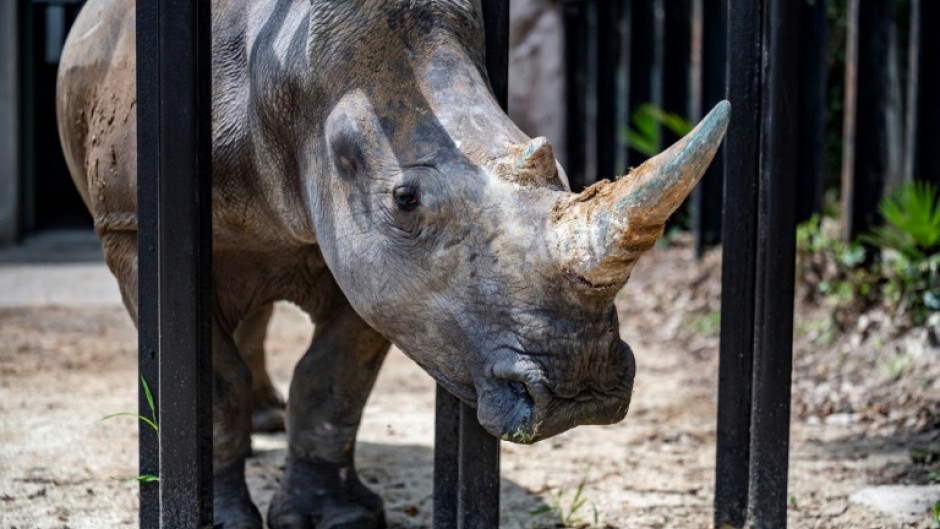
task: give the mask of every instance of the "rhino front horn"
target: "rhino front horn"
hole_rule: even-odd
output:
[[[595,288],[621,287],[627,280],[637,259],[652,247],[662,234],[666,222],[697,184],[711,162],[724,136],[730,117],[730,103],[722,101],[686,136],[665,151],[644,163],[616,182],[602,181],[577,194],[560,199],[554,204],[551,222],[552,245],[556,256],[565,273]]]

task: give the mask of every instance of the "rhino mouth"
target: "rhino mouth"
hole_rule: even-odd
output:
[[[526,365],[532,363],[518,357],[514,360],[498,362],[483,380],[478,381],[476,406],[478,419],[483,427],[491,434],[503,440],[523,444],[530,444],[556,435],[580,425],[607,425],[622,421],[627,414],[632,395],[635,367],[632,351],[624,344],[620,350],[622,367],[613,387],[601,390],[587,386],[576,392],[560,395],[550,389],[552,383],[545,379],[539,370]]]

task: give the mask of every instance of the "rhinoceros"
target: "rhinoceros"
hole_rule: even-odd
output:
[[[636,364],[630,347],[621,340],[614,298],[627,281],[636,260],[654,245],[667,220],[700,179],[723,137],[731,110],[721,102],[689,136],[617,181],[603,181],[574,194],[546,139],[529,137],[516,127],[494,100],[484,66],[484,35],[479,0],[219,0],[213,3],[213,347],[214,514],[216,527],[258,529],[263,523],[245,485],[244,466],[250,451],[252,392],[264,394],[271,386],[257,360],[272,302],[288,299],[308,313],[317,327],[311,346],[295,368],[286,410],[289,447],[284,475],[266,518],[272,529],[384,527],[383,501],[360,482],[352,459],[363,405],[391,343],[396,345],[445,388],[476,409],[479,421],[494,437],[529,444],[583,424],[610,424],[624,419],[630,403]],[[91,214],[109,267],[118,280],[129,315],[137,315],[135,0],[89,0],[69,34],[59,70],[57,108],[60,135],[71,174]]]

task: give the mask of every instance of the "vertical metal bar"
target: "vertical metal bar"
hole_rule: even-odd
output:
[[[601,38],[599,24],[598,4],[596,0],[582,1],[585,11],[584,25],[586,52],[583,58],[585,66],[584,77],[585,81],[584,92],[579,95],[584,100],[585,110],[584,142],[585,148],[584,186],[591,185],[599,179],[598,172],[598,165],[600,154],[597,132],[599,103],[598,99],[599,87],[599,51]]]
[[[433,529],[457,529],[457,511],[458,507],[457,492],[459,477],[460,428],[461,404],[460,400],[448,392],[441,386],[437,386],[436,394],[434,463]]]
[[[701,119],[707,111],[721,100],[726,98],[727,4],[727,0],[696,0],[700,17],[696,24],[700,26],[696,32],[699,46],[701,72],[698,88],[700,92],[694,118]],[[724,179],[724,147],[720,148],[702,181],[694,192],[693,199],[694,208],[693,229],[695,236],[695,251],[697,256],[701,257],[706,247],[721,242],[722,218],[722,198]]]
[[[140,0],[138,9],[139,139],[139,244],[143,265],[140,272],[141,366],[156,382],[159,411],[159,528],[208,527],[212,526],[211,329],[211,106],[210,1]],[[142,527],[155,527],[152,490],[142,488]],[[152,444],[142,446],[142,466],[152,464]],[[154,350],[160,373],[152,373]]]
[[[563,15],[565,39],[566,109],[567,171],[572,191],[579,192],[588,184],[585,174],[586,157],[585,140],[587,110],[584,95],[586,87],[585,42],[585,10],[582,2],[565,2],[563,6]]]
[[[641,106],[648,103],[661,106],[662,41],[662,27],[663,7],[662,0],[643,0],[631,2],[630,25],[630,66],[629,71],[630,87],[628,116],[632,115]],[[648,156],[634,149],[628,151],[628,164],[635,167],[640,165]]]
[[[19,59],[21,68],[19,120],[20,124],[20,171],[22,216],[21,235],[35,231],[37,222],[36,206],[37,159],[37,85],[36,80],[40,69],[37,64],[37,33],[36,16],[37,6],[29,2],[19,2],[20,8],[19,32],[21,45]]]
[[[692,115],[690,100],[691,80],[690,75],[691,63],[692,11],[691,0],[670,0],[664,10],[662,43],[663,48],[662,69],[663,74],[662,89],[662,110],[688,118]],[[676,142],[680,137],[664,127],[659,148],[664,149]]]
[[[476,416],[476,410],[464,403],[460,403],[459,434],[459,473],[457,493],[457,528],[462,529],[491,529],[499,527],[499,463],[500,451],[499,440],[489,434],[480,424]],[[509,0],[484,0],[482,4],[486,38],[486,59],[487,73],[497,100],[505,111],[508,103],[508,52],[509,30]]]
[[[0,57],[4,58],[0,63],[0,246],[14,243],[19,235],[20,212],[19,208],[20,178],[20,129],[18,115],[20,107],[19,44],[20,34],[18,21],[19,2],[1,2],[0,7]]]
[[[720,349],[715,499],[715,527],[741,528],[745,524],[748,494],[752,369],[753,353],[755,272],[757,233],[757,199],[759,163],[760,159],[762,2],[750,0],[728,0],[727,94],[733,110],[725,144],[726,159],[723,203],[735,206],[725,208],[722,226],[723,252]]]
[[[597,89],[596,94],[597,103],[595,136],[597,145],[596,178],[601,179],[618,177],[617,159],[618,153],[618,128],[623,121],[618,121],[618,104],[621,100],[617,93],[619,78],[622,74],[622,44],[621,25],[625,8],[623,2],[603,2],[600,6],[595,6],[599,36],[596,78]],[[624,171],[621,162],[620,175]]]
[[[825,150],[825,125],[828,29],[827,18],[828,0],[816,0],[812,2],[801,2],[801,23],[799,89],[799,130],[798,167],[796,175],[801,198],[797,203],[796,222],[806,221],[815,213],[821,213],[824,203],[825,183],[823,157]]]
[[[500,478],[499,474],[500,454],[499,441],[484,430],[477,419],[476,410],[461,402],[460,425],[459,462],[460,474],[457,494],[458,498],[458,529],[493,529],[499,527],[499,511],[500,503],[499,486]]]
[[[754,345],[753,404],[751,423],[749,510],[749,525],[754,529],[777,529],[786,527],[788,461],[793,327],[793,291],[795,263],[795,200],[797,176],[797,123],[793,118],[799,96],[799,50],[791,44],[800,41],[800,4],[791,0],[765,0],[763,43],[760,166]]]
[[[160,157],[160,138],[158,125],[159,107],[158,0],[136,0],[137,123],[138,263],[138,346],[139,378],[156,391],[160,384],[158,359],[159,339],[157,243],[158,191],[157,182]],[[159,471],[159,442],[157,433],[143,422],[139,422],[139,475],[157,475]],[[159,482],[140,482],[139,523],[141,529],[159,529]],[[139,383],[138,411],[140,415],[149,417],[151,413],[144,389]]]
[[[888,73],[892,3],[887,0],[850,0],[846,57],[845,100],[844,111],[842,193],[842,214],[845,240],[853,240],[878,222],[877,203],[883,193],[889,166],[889,134],[886,115],[890,94]]]
[[[509,0],[482,0],[486,42],[486,63],[487,73],[495,96],[501,107],[506,111],[508,104],[509,30]]]
[[[940,186],[940,158],[935,150],[940,143],[940,74],[934,63],[940,55],[940,34],[933,25],[940,19],[940,2],[933,0],[912,0],[911,9],[911,22],[909,50],[909,72],[907,123],[907,134],[904,169],[906,179],[932,181],[935,185]]]
[[[613,145],[615,150],[614,157],[614,175],[625,175],[628,171],[627,157],[628,155],[627,134],[629,122],[629,98],[630,90],[629,86],[630,26],[630,2],[608,2],[614,12],[609,15],[615,19],[614,29],[619,45],[615,53],[616,61],[610,66],[616,69],[614,98],[615,104],[614,113]]]

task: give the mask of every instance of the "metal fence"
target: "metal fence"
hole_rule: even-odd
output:
[[[715,518],[716,527],[785,527],[793,304],[794,225],[798,216],[819,207],[820,161],[821,50],[825,41],[825,0],[810,3],[787,0],[660,0],[607,2],[585,0],[564,2],[568,71],[569,174],[575,188],[621,172],[643,160],[620,136],[632,109],[647,101],[669,110],[696,117],[724,96],[731,100],[733,113],[724,153],[696,196],[695,223],[699,247],[722,238],[724,253]],[[141,483],[141,528],[211,527],[211,407],[208,309],[211,236],[209,212],[209,0],[138,0],[140,372],[159,389],[161,436],[141,429],[141,473],[160,473],[160,483]],[[439,388],[437,396],[434,521],[435,528],[497,528],[499,516],[499,443],[481,429],[472,410]],[[937,160],[927,150],[937,143],[937,74],[927,61],[936,56],[937,36],[926,30],[928,21],[936,19],[937,1],[913,0],[907,163],[909,174],[936,173]],[[881,21],[871,12],[882,2],[851,0],[857,74],[846,86],[855,94],[846,116],[860,116],[873,95],[862,58],[868,57],[863,36]],[[495,92],[505,107],[509,1],[486,0],[487,64]],[[854,183],[877,163],[865,160],[869,129],[858,120],[850,135],[857,155],[846,179]],[[868,207],[860,198],[864,186],[854,186],[847,199],[856,212]]]

